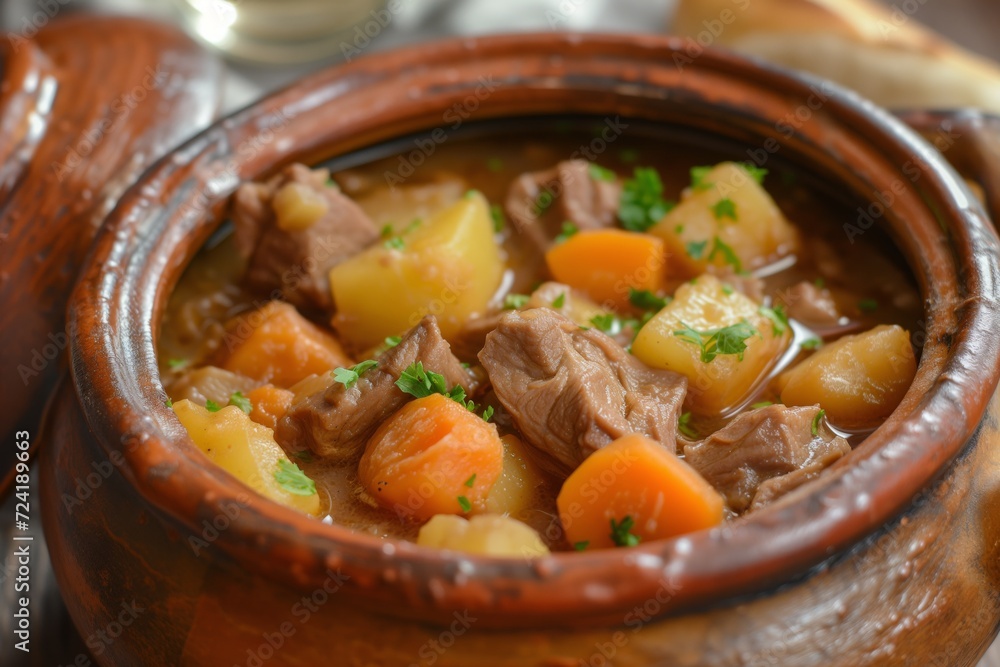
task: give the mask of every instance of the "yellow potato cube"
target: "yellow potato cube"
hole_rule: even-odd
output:
[[[790,327],[766,316],[756,302],[710,275],[704,275],[678,288],[673,301],[664,308],[641,329],[632,346],[632,353],[648,366],[677,372],[689,378],[689,390],[685,405],[696,413],[710,415],[723,413],[738,405],[764,377],[788,346],[791,338]]]
[[[668,272],[675,277],[688,278],[704,273],[709,265],[722,266],[730,265],[737,271],[757,268],[794,252],[798,245],[798,232],[785,217],[765,189],[751,176],[743,165],[729,162],[719,164],[683,193],[681,202],[648,232],[663,239],[666,243]]]
[[[520,519],[522,513],[533,511],[538,505],[537,501],[539,493],[545,483],[543,474],[527,453],[526,446],[517,436],[507,435],[501,438],[504,446],[503,468],[500,476],[491,489],[486,501],[486,508],[488,512],[511,515]]]
[[[494,238],[488,203],[479,192],[472,192],[400,236],[381,242],[333,268],[330,273],[332,293],[337,310],[334,323],[343,338],[359,349],[369,348],[381,343],[385,337],[405,332],[430,313],[436,316],[443,335],[447,338],[458,332],[469,318],[483,312],[499,287],[504,267],[499,248]]]
[[[549,551],[537,533],[530,527],[512,518],[494,514],[485,514],[474,516],[469,520],[455,515],[441,514],[434,517],[420,529],[417,544],[428,547],[454,550],[483,555],[506,557],[536,557],[548,555]]]
[[[272,203],[272,207],[275,213],[277,226],[281,229],[287,231],[296,231],[306,229],[311,226],[326,214],[329,209],[329,204],[322,194],[312,189],[304,183],[291,182],[282,187],[274,196]]]
[[[849,429],[858,429],[875,427],[885,420],[899,404],[913,381],[916,371],[916,361],[908,332],[897,325],[881,325],[858,335],[845,336],[823,347],[810,357],[779,377],[781,401],[788,406],[819,405],[833,424]]]
[[[227,406],[214,413],[188,400],[182,400],[173,404],[173,410],[195,444],[211,461],[260,494],[272,500],[311,515],[318,515],[320,511],[320,498],[311,482],[298,474],[280,446],[275,442],[272,430],[252,421],[249,416],[236,406]],[[280,484],[279,480],[287,480],[288,473],[292,475],[291,483]]]

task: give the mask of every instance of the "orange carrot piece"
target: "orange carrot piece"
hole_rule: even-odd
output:
[[[630,519],[634,526],[628,531],[643,541],[668,538],[718,525],[723,521],[723,500],[719,493],[690,466],[656,442],[640,434],[630,434],[620,438],[589,456],[566,480],[557,499],[559,514],[568,541],[573,545],[586,543],[587,548],[606,548],[616,546],[611,536],[611,520],[619,524]]]
[[[250,391],[247,396],[251,404],[250,418],[257,423],[272,429],[276,428],[277,423],[290,407],[294,396],[293,392],[267,383]]]
[[[466,514],[485,510],[485,501],[503,469],[504,447],[495,427],[453,400],[438,393],[411,401],[386,421],[370,439],[359,465],[359,479],[372,497],[402,518],[409,517],[426,520],[437,514]]]
[[[338,340],[306,319],[290,304],[273,301],[259,309],[240,316],[229,323],[220,350],[221,360],[217,363],[223,368],[263,382],[287,388],[310,375],[326,373],[337,367],[348,367],[353,365]]]
[[[562,243],[553,246],[546,254],[546,261],[550,272],[556,280],[581,290],[604,307],[621,310],[629,307],[629,289],[656,291],[664,280],[665,266],[664,244],[661,239],[650,235],[613,229],[578,232]]]

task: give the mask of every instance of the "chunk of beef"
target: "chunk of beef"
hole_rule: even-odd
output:
[[[841,317],[836,304],[829,290],[817,287],[814,283],[804,281],[778,293],[778,301],[785,305],[788,316],[808,326],[824,328],[838,326]]]
[[[629,354],[609,337],[595,329],[584,329],[563,316],[547,308],[508,312],[488,338],[479,356],[498,398],[530,445],[538,451],[540,462],[553,472],[565,475],[581,463],[591,453],[628,433],[640,432],[658,441],[671,452],[675,451],[676,428],[687,386],[686,378],[673,372],[650,369]]]
[[[194,369],[182,371],[179,375],[169,386],[168,394],[174,402],[186,399],[203,406],[210,400],[222,406],[227,405],[233,393],[238,392],[246,393],[259,386],[260,382],[233,372],[213,366],[206,366]]]
[[[434,316],[428,316],[406,334],[398,345],[383,352],[377,359],[378,365],[364,373],[350,389],[330,379],[326,387],[294,403],[279,423],[275,433],[277,442],[288,450],[307,448],[323,458],[344,461],[359,457],[367,441],[381,423],[412,398],[394,385],[407,366],[420,361],[425,369],[439,373],[447,379],[449,387],[460,384],[471,394],[474,390],[472,378],[450,351],[449,344],[443,339]]]
[[[614,224],[618,208],[621,186],[617,180],[594,179],[590,171],[590,163],[584,160],[572,160],[559,163],[550,170],[523,174],[512,183],[505,201],[505,209],[516,230],[523,235],[542,253],[560,232],[563,221],[570,221],[582,230],[606,227]]]
[[[312,171],[301,164],[293,164],[266,183],[249,183],[241,186],[235,196],[232,210],[237,248],[249,264],[244,279],[248,288],[274,298],[278,296],[301,308],[331,309],[332,303],[328,275],[330,269],[376,241],[379,235],[375,226],[359,206],[334,187],[327,186],[327,170]],[[299,219],[299,229],[281,229],[275,209],[275,198],[287,188],[293,188],[289,199],[308,197],[312,210],[320,216],[307,226]]]
[[[757,507],[803,483],[849,452],[851,448],[846,441],[821,427],[813,434],[813,427],[819,413],[819,407],[787,407],[783,405],[773,405],[739,415],[732,422],[703,441],[686,445],[683,450],[688,463],[706,478],[725,498],[730,509],[741,514],[752,506]]]

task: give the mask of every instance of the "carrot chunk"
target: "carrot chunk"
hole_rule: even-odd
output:
[[[337,367],[353,365],[351,361],[335,338],[307,320],[292,305],[274,301],[256,310],[240,316],[229,323],[221,348],[219,365],[226,369],[260,381],[287,388],[310,375],[326,373]]]
[[[656,442],[639,434],[630,434],[620,438],[589,456],[566,480],[557,499],[558,510],[567,540],[580,549],[631,545],[643,541],[668,538],[718,525],[723,521],[723,498],[694,469]]]
[[[546,260],[549,270],[556,280],[583,291],[605,308],[626,309],[629,305],[629,288],[654,291],[662,285],[664,272],[664,242],[655,236],[613,229],[579,232],[547,251]]]
[[[247,398],[250,402],[251,410],[249,414],[252,421],[274,430],[278,422],[292,404],[294,393],[288,390],[268,384],[256,388],[248,393]]]
[[[437,514],[464,514],[485,511],[488,494],[503,470],[504,448],[495,427],[453,400],[438,393],[409,402],[388,419],[369,440],[359,466],[359,479],[372,497],[399,516],[426,520]]]

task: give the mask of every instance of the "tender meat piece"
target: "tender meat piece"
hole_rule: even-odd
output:
[[[326,387],[294,403],[279,423],[275,433],[277,442],[287,450],[308,448],[318,455],[329,460],[344,461],[359,457],[367,441],[382,422],[412,398],[394,385],[396,381],[407,367],[420,360],[425,370],[443,374],[450,387],[460,383],[470,394],[476,389],[472,377],[450,351],[450,346],[442,337],[435,318],[429,315],[404,336],[398,345],[387,350],[378,357],[378,365],[365,373],[350,389],[330,379]]]
[[[266,183],[249,183],[241,186],[235,196],[232,210],[237,248],[249,264],[244,279],[248,288],[275,298],[279,296],[301,308],[332,309],[332,303],[328,275],[331,268],[375,242],[379,236],[375,225],[358,206],[335,187],[327,186],[327,170],[312,171],[300,164],[293,164]],[[321,210],[325,210],[315,222],[299,229],[283,229],[279,227],[274,205],[277,194],[289,186],[307,189]]]
[[[677,422],[687,388],[686,378],[673,372],[650,369],[630,355],[610,338],[596,329],[584,329],[563,316],[547,308],[513,311],[502,318],[496,330],[489,334],[479,358],[489,377],[497,397],[529,444],[538,451],[540,462],[552,471],[565,476],[591,453],[628,433],[640,432],[656,440],[674,453]]]
[[[512,183],[505,201],[505,209],[516,231],[524,235],[540,251],[544,251],[560,232],[563,221],[570,221],[582,230],[606,227],[614,224],[618,208],[621,186],[617,179],[610,181],[594,179],[590,173],[590,163],[584,160],[562,161],[550,170],[523,174]]]
[[[509,311],[508,310],[493,311],[467,321],[462,328],[452,339],[452,348],[457,357],[462,360],[475,361],[479,352],[483,348],[487,335],[497,327],[501,318]]]
[[[778,301],[785,304],[786,310],[789,317],[809,326],[820,327],[832,327],[838,325],[841,317],[836,304],[829,290],[819,288],[813,283],[804,281],[780,292],[778,296]]]
[[[705,440],[685,446],[683,450],[687,461],[724,496],[730,509],[738,514],[746,511],[752,504],[756,507],[801,484],[850,451],[850,447],[844,439],[829,432],[822,426],[814,436],[811,432],[819,411],[818,407],[791,407],[773,405],[739,415],[728,425]],[[755,496],[761,496],[761,503],[756,503]]]
[[[247,393],[261,384],[255,380],[227,370],[213,366],[207,366],[183,371],[170,385],[168,394],[174,402],[186,399],[198,404],[204,406],[209,399],[223,406],[227,405],[232,394],[236,392]]]

